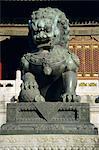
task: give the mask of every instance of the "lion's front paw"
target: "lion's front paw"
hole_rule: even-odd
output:
[[[80,102],[80,96],[76,95],[77,94],[66,93],[62,95],[63,102]]]
[[[22,102],[22,101],[25,102],[44,102],[45,101],[44,97],[40,94],[40,92],[38,88],[38,86],[36,82],[26,81],[22,83],[21,87],[21,91],[19,97],[19,101]]]
[[[43,96],[41,95],[36,95],[35,97],[35,101],[38,102],[45,102],[45,100]]]

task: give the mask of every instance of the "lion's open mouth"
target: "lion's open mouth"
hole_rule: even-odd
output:
[[[36,39],[35,39],[37,43],[47,43],[51,40],[47,37],[45,39],[44,37],[37,36]]]
[[[51,47],[51,38],[49,38],[47,34],[42,34],[38,33],[40,34],[35,35],[34,39],[36,43],[38,48],[47,47]]]
[[[44,49],[48,48],[48,50],[51,46],[52,47],[51,41],[49,41],[44,43],[42,42],[43,43],[38,43],[37,46],[39,48],[46,48]]]

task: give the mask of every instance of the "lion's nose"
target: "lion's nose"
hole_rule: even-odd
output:
[[[41,20],[40,20],[37,25],[39,27],[37,28],[42,28],[43,29],[45,25],[43,21]]]

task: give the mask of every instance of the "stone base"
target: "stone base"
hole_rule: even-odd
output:
[[[55,134],[57,135],[53,134],[54,135],[48,134],[50,135],[0,135],[0,150],[99,150],[99,136],[95,135],[75,135]]]
[[[47,125],[43,124],[35,124],[31,125],[27,124],[26,125],[22,124],[8,124],[3,126],[0,134],[3,134],[1,135],[6,134],[4,135],[9,134],[84,134],[95,135],[99,134],[97,132],[97,128],[95,128],[93,124],[68,124],[69,125],[61,124],[48,124],[50,125],[46,124]]]
[[[98,135],[99,133],[99,104],[90,104],[90,122],[94,124],[97,129],[98,127]]]
[[[23,103],[12,103],[8,104],[7,109],[7,123],[2,126],[1,129],[1,134],[97,134],[97,128],[95,128],[93,124],[90,123],[90,116],[89,105],[87,104],[76,103],[56,102],[43,102],[39,103],[37,102],[25,103],[21,102]]]

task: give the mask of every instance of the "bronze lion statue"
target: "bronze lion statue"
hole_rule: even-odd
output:
[[[79,96],[77,96],[75,91],[76,89],[77,81],[76,77],[78,68],[80,63],[79,62],[79,58],[73,53],[71,53],[68,47],[69,37],[69,22],[64,13],[58,9],[56,8],[52,8],[48,7],[46,8],[41,8],[36,11],[33,11],[31,17],[29,21],[29,34],[34,45],[35,44],[36,45],[36,49],[30,53],[24,54],[21,60],[22,80],[23,80],[22,87],[19,97],[20,102],[24,101],[25,102],[36,101],[40,102],[41,101],[55,101],[74,102],[78,102],[79,100]]]

